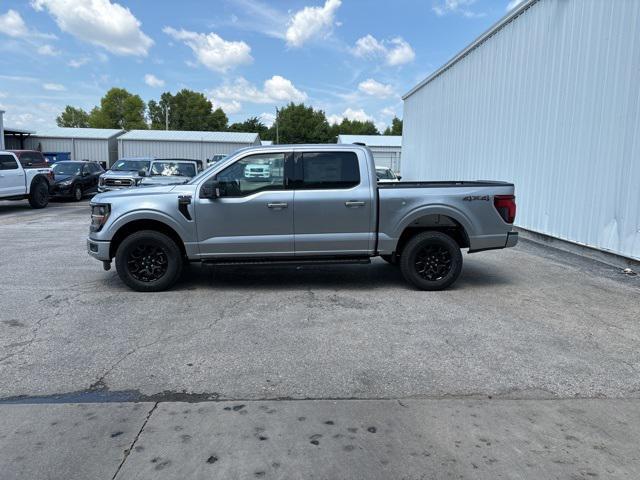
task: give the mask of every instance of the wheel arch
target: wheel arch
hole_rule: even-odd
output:
[[[146,230],[156,231],[166,235],[174,241],[178,246],[183,257],[187,257],[184,242],[176,230],[169,225],[161,221],[154,219],[134,219],[120,226],[112,237],[109,248],[109,254],[111,258],[115,257],[118,248],[124,239],[136,232]]]
[[[452,237],[461,248],[469,248],[470,244],[470,234],[471,224],[464,214],[448,207],[443,206],[443,208],[431,208],[423,209],[413,212],[404,219],[399,229],[395,251],[399,255],[409,239],[419,233],[426,231],[438,231]]]

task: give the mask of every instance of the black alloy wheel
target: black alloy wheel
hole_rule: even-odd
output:
[[[449,250],[443,246],[435,244],[428,244],[418,251],[416,255],[414,265],[417,272],[421,277],[429,281],[436,281],[446,277],[451,270],[452,259]]]
[[[462,256],[460,247],[454,239],[445,233],[434,231],[425,231],[414,236],[405,245],[400,255],[399,260],[401,271],[405,279],[419,289],[432,291],[445,289],[456,281],[462,270]]]
[[[132,277],[141,282],[153,282],[158,280],[167,273],[168,265],[168,261],[167,254],[159,245],[139,243],[135,248],[130,251],[127,261],[128,270]]]
[[[184,261],[183,254],[180,248],[173,239],[161,232],[150,230],[142,230],[129,235],[118,246],[115,258],[116,269],[119,277],[125,284],[134,290],[144,292],[161,291],[171,287],[178,279],[182,272]]]

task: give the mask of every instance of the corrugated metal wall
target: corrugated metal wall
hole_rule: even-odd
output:
[[[211,157],[216,154],[229,154],[241,148],[245,148],[252,145],[244,143],[192,142],[194,141],[160,141],[134,140],[118,139],[118,150],[119,158],[128,157],[185,158],[204,160]],[[259,140],[255,145],[260,145]]]
[[[103,139],[81,139],[59,138],[48,138],[32,136],[25,139],[25,149],[36,149],[40,148],[42,152],[70,152],[72,160],[82,160],[86,159],[94,161],[109,163],[110,159],[109,150],[109,140]]]
[[[402,173],[405,179],[492,179],[515,182],[518,207],[517,225],[528,229],[640,260],[640,0],[540,0],[447,70],[405,100]]]
[[[370,149],[374,157],[375,164],[378,166],[382,166],[390,168],[396,172],[400,172],[401,166],[401,155],[402,147],[389,147],[369,146]]]

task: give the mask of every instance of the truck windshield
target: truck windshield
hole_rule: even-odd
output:
[[[112,166],[111,170],[116,171],[138,171],[142,169],[148,170],[150,163],[150,161],[146,160],[119,160]]]
[[[181,162],[161,161],[163,162],[153,162],[151,167],[150,176],[173,176],[194,177],[196,174],[196,168],[193,163]]]
[[[80,173],[81,165],[76,163],[59,162],[53,165],[52,169],[55,175],[77,175]]]

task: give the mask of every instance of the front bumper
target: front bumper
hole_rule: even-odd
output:
[[[518,241],[518,232],[508,232],[507,235],[507,239],[506,243],[505,248],[514,247],[517,245]]]
[[[87,240],[87,250],[89,255],[100,261],[111,261],[110,252],[110,241],[100,241],[89,238]]]
[[[63,186],[55,185],[50,189],[50,194],[55,197],[69,197],[73,196],[72,185],[67,186]]]

